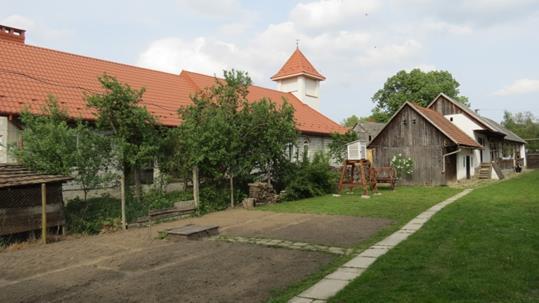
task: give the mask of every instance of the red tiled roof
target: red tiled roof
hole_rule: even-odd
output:
[[[318,72],[301,51],[297,48],[291,56],[281,68],[275,75],[270,78],[273,80],[285,79],[297,75],[303,75],[320,80],[325,80],[326,78]]]
[[[65,107],[71,117],[91,120],[95,118],[92,110],[87,107],[84,95],[103,91],[96,77],[106,73],[137,89],[144,87],[146,89],[142,103],[163,125],[174,126],[181,123],[176,110],[191,103],[190,95],[200,89],[213,84],[214,77],[184,71],[178,75],[87,57],[4,40],[0,40],[0,113],[17,115],[26,107],[35,112],[39,112],[49,94],[56,96],[60,104]],[[344,132],[346,129],[300,101],[293,94],[252,86],[250,90],[250,99],[255,100],[266,97],[278,103],[284,95],[295,109],[295,115],[298,131],[325,134],[336,132]]]
[[[481,148],[479,144],[447,119],[440,113],[431,109],[425,108],[410,102],[407,103],[429,121],[438,129],[448,137],[456,144],[461,145],[472,147]]]
[[[255,101],[264,98],[268,98],[278,105],[282,104],[284,99],[286,99],[288,103],[294,107],[295,111],[296,126],[301,132],[327,134],[336,132],[339,133],[344,133],[347,129],[315,110],[301,101],[291,93],[287,93],[254,85],[249,88],[249,95],[246,97],[251,101]],[[182,71],[180,77],[190,80],[197,90],[212,86],[217,81],[215,77],[187,71]]]

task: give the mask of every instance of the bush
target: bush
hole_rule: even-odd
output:
[[[107,196],[96,198],[91,198],[85,201],[78,198],[70,201],[65,208],[67,229],[72,233],[95,234],[101,232],[104,228],[113,229],[121,228],[121,208],[119,199]],[[142,201],[138,201],[128,194],[126,198],[126,216],[127,222],[132,222],[139,217],[146,216],[149,209],[160,209],[172,207],[175,201],[192,200],[192,193],[187,191],[181,192],[178,191],[167,193],[151,190],[143,196]]]
[[[321,153],[316,153],[312,161],[309,161],[306,157],[300,163],[296,164],[296,168],[289,180],[285,190],[286,194],[286,200],[294,200],[327,194],[335,191],[336,189],[338,178],[338,173],[333,169],[329,163],[329,157]]]

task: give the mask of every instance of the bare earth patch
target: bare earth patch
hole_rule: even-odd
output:
[[[147,228],[135,229],[123,232],[68,240],[43,246],[33,246],[23,250],[0,252],[0,302],[61,302],[66,301],[97,302],[259,302],[267,300],[273,290],[281,289],[304,278],[330,262],[336,256],[326,253],[295,250],[221,241],[169,241],[156,239],[157,231],[191,223],[220,225],[222,234],[258,235],[270,238],[285,239],[332,245],[352,245],[367,238],[390,221],[350,217],[296,214],[283,214],[258,211],[230,210],[201,217],[171,222]]]

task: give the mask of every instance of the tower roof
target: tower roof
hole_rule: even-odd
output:
[[[302,75],[319,80],[325,80],[326,78],[318,72],[301,51],[297,47],[294,52],[286,62],[281,68],[275,75],[270,78],[273,80],[279,80],[297,76]]]

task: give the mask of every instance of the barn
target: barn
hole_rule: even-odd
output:
[[[414,171],[412,175],[398,180],[402,184],[443,185],[457,180],[457,174],[464,170],[468,175],[472,174],[473,163],[469,163],[463,168],[457,165],[457,158],[461,155],[472,154],[475,149],[481,149],[480,145],[447,119],[440,113],[431,109],[421,107],[411,102],[406,102],[393,116],[368,146],[373,156],[373,166],[378,167],[390,166],[391,160],[396,154],[401,154],[411,158],[414,163]]]

